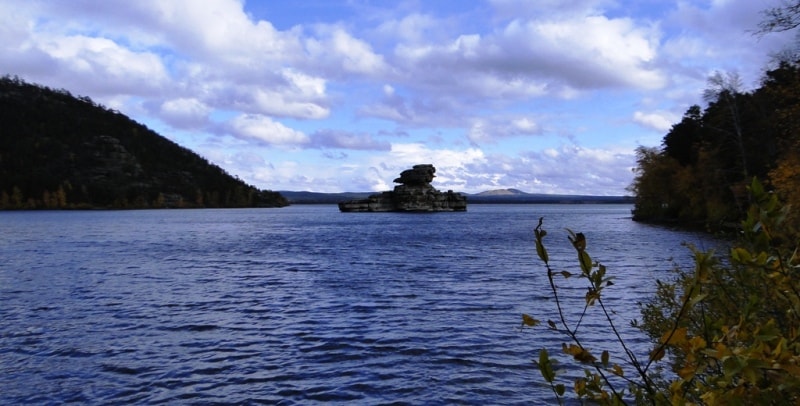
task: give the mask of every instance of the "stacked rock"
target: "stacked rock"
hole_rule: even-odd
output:
[[[339,203],[339,209],[343,212],[433,212],[446,211],[466,211],[467,206],[466,197],[451,190],[443,193],[434,188],[430,183],[435,176],[435,167],[430,164],[420,164],[402,172],[394,182],[399,184],[393,190],[371,195],[367,198],[347,201]]]

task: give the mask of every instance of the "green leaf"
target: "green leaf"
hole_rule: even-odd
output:
[[[609,361],[609,352],[606,350],[602,352],[601,357],[601,361],[604,366],[607,366]]]
[[[700,294],[695,295],[697,296],[692,297],[688,303],[688,307],[690,308],[695,306],[696,304],[705,299],[708,295],[707,293],[704,293]]]
[[[547,252],[544,246],[541,242],[541,240],[537,239],[536,243],[536,247],[537,253],[540,259],[547,264],[549,261],[549,257]]]
[[[763,196],[764,192],[763,186],[762,185],[758,180],[756,177],[753,177],[749,188],[752,195],[757,198]]]
[[[549,358],[549,355],[546,349],[541,349],[539,354],[539,358],[538,365],[543,377],[548,383],[552,383],[555,378],[555,372],[553,371],[552,364]]]
[[[554,386],[555,392],[556,392],[558,396],[563,396],[565,392],[565,385],[563,384],[558,384]]]
[[[731,356],[724,359],[722,363],[723,370],[723,374],[727,377],[731,377],[739,373],[743,369],[744,363],[737,356]]]
[[[752,256],[749,251],[740,247],[732,249],[731,254],[732,259],[738,262],[743,263],[752,262]]]
[[[590,255],[581,249],[579,252],[579,260],[581,267],[581,269],[584,274],[585,275],[589,275],[592,268],[592,263]]]

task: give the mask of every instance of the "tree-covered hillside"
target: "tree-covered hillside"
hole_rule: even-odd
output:
[[[0,77],[0,209],[117,208],[210,207],[278,207],[288,205],[287,200],[277,192],[258,190],[187,149],[180,146],[118,112],[104,108],[87,97],[75,97],[65,90],[56,90],[25,82],[15,77]]]
[[[632,189],[636,196],[634,218],[642,220],[673,221],[685,224],[704,225],[714,227],[726,224],[736,224],[744,215],[746,209],[750,204],[746,188],[754,177],[762,180],[785,201],[795,207],[800,207],[800,65],[796,62],[782,62],[778,67],[765,73],[760,87],[750,92],[742,92],[740,82],[735,74],[716,74],[709,79],[709,85],[703,96],[709,105],[703,110],[697,105],[690,107],[681,121],[673,126],[663,139],[662,148],[639,148],[638,153],[638,166]]]

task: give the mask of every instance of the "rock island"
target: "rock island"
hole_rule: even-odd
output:
[[[434,188],[430,183],[435,176],[435,167],[430,164],[420,164],[402,172],[399,178],[395,179],[393,183],[400,183],[393,190],[371,195],[365,199],[357,199],[338,203],[340,211],[345,212],[433,212],[466,211],[467,207],[467,197],[453,191],[441,192]]]

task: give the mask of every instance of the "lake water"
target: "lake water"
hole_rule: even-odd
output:
[[[624,334],[638,353],[647,354],[645,337],[626,325],[639,314],[637,304],[653,292],[656,278],[669,278],[673,262],[690,263],[684,241],[708,246],[701,235],[634,223],[628,205],[472,205],[464,213],[340,213],[335,205],[297,206],[276,209],[38,212],[0,212],[0,404],[63,403],[120,404],[205,403],[307,405],[316,403],[377,404],[530,404],[552,402],[552,395],[532,361],[543,346],[558,358],[564,338],[544,328],[520,329],[522,312],[546,320],[557,316],[544,269],[535,253],[532,231],[541,215],[549,234],[546,240],[555,268],[578,272],[565,227],[587,235],[589,253],[619,279],[604,293]],[[581,327],[593,347],[609,346],[610,333],[592,316]],[[572,310],[581,308],[586,287],[575,278],[562,282],[564,299]]]

